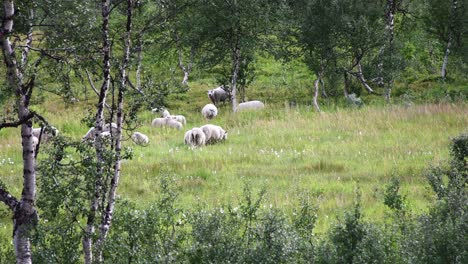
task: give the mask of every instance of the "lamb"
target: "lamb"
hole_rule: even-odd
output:
[[[266,106],[260,101],[246,101],[248,102],[240,103],[238,106],[236,110],[237,113],[237,111],[250,110],[255,110],[262,109]]]
[[[49,127],[43,127],[42,130],[41,141],[45,143],[52,137],[57,136],[59,132],[55,127],[51,126]],[[41,128],[33,128],[32,131],[32,136],[36,137],[38,140],[41,133]]]
[[[134,132],[131,137],[135,144],[140,145],[148,145],[149,141],[149,137],[139,132]]]
[[[181,115],[171,115],[169,111],[166,109],[162,107],[158,108],[156,108],[152,109],[152,112],[155,113],[159,113],[161,117],[166,118],[166,117],[170,117],[175,120],[183,124],[184,125],[186,124],[186,120],[185,116]]]
[[[208,144],[212,144],[227,139],[227,133],[224,129],[219,126],[210,124],[208,124],[201,127],[200,127],[204,133],[206,137],[206,143]]]
[[[205,145],[206,141],[206,136],[202,129],[197,127],[195,127],[190,130],[189,130],[185,133],[184,140],[185,144],[190,145],[192,148],[201,146]]]
[[[224,85],[221,86],[216,88],[208,91],[207,93],[209,98],[214,105],[216,105],[220,103],[221,102],[225,102],[225,101],[230,99],[230,93],[225,90]]]
[[[170,117],[165,117],[167,118],[155,118],[152,122],[152,126],[159,127],[166,127],[176,128],[177,130],[181,130],[183,126],[181,122],[177,121],[174,119]]]
[[[203,116],[207,119],[211,119],[217,116],[218,111],[216,106],[212,104],[208,104],[204,106],[201,112]]]

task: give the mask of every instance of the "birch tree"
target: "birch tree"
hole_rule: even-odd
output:
[[[274,16],[272,15],[277,9],[278,4],[277,1],[256,0],[255,1],[241,0],[202,0],[199,6],[199,12],[206,18],[206,22],[203,26],[203,36],[206,42],[204,46],[208,52],[205,56],[210,65],[224,64],[228,63],[230,70],[230,84],[232,108],[235,112],[238,104],[238,96],[237,98],[239,76],[242,67],[248,67],[248,65],[241,65],[245,58],[252,56],[255,49],[259,47],[262,37],[265,36],[274,23],[273,22]]]
[[[426,29],[430,34],[435,35],[444,46],[444,50],[440,74],[441,78],[444,79],[447,77],[447,70],[449,59],[449,55],[455,50],[463,46],[463,41],[464,25],[467,26],[463,21],[465,5],[467,4],[463,1],[455,0],[446,1],[438,0],[427,0],[427,6],[428,10],[424,17]]]
[[[21,32],[15,31],[15,18],[17,18],[17,14],[15,14],[15,1],[9,0],[3,1],[2,18],[2,25],[0,31],[0,41],[3,55],[4,69],[6,73],[6,84],[8,88],[14,95],[16,103],[16,108],[11,112],[16,112],[16,118],[13,117],[14,120],[8,120],[8,117],[3,117],[0,123],[0,129],[11,127],[21,127],[21,137],[23,165],[23,184],[21,197],[17,198],[13,194],[9,193],[5,186],[0,182],[0,200],[13,212],[13,240],[17,263],[32,263],[31,243],[30,239],[31,233],[37,223],[38,215],[37,209],[35,204],[36,198],[36,150],[32,134],[32,118],[39,115],[30,109],[30,103],[37,74],[37,68],[44,57],[40,56],[31,62],[29,54],[33,44],[33,30],[32,26],[34,17],[34,10],[27,8],[28,11],[26,28],[28,32]],[[18,38],[21,42],[22,50],[18,48],[18,43],[14,44]],[[25,33],[25,37],[21,38],[21,33]]]

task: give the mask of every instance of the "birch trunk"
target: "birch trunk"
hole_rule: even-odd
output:
[[[116,193],[119,181],[121,169],[121,153],[122,145],[121,145],[123,121],[123,113],[124,91],[126,87],[127,74],[126,71],[129,63],[130,55],[131,38],[133,2],[132,0],[127,0],[127,17],[126,30],[124,54],[120,76],[120,85],[118,90],[117,115],[117,132],[115,136],[115,153],[114,174],[111,180],[107,203],[104,213],[104,220],[101,224],[99,238],[97,244],[98,254],[101,263],[103,261],[102,256],[102,246],[108,234],[111,224],[114,210]]]
[[[441,76],[444,80],[445,79],[447,75],[447,71],[448,59],[450,53],[450,49],[453,41],[453,26],[457,11],[458,5],[458,0],[453,0],[452,2],[450,14],[450,19],[448,27],[448,37],[442,65],[441,72]]]
[[[358,71],[356,75],[357,78],[365,88],[367,90],[371,93],[374,93],[374,91],[368,84],[364,76],[362,71],[362,67],[360,61],[357,64]]]
[[[184,65],[183,58],[183,50],[180,41],[179,35],[175,31],[174,35],[178,54],[179,66],[179,67],[183,73],[184,76],[182,81],[182,85],[188,85],[188,80],[192,69],[194,56],[195,56],[195,49],[194,45],[191,46],[190,51],[189,61],[186,67],[185,63]]]
[[[449,37],[447,42],[445,51],[444,55],[443,64],[442,62],[441,75],[442,79],[445,79],[447,75],[447,71],[448,59],[450,51],[452,40],[452,35],[450,31],[449,33]]]
[[[349,86],[349,83],[348,74],[345,70],[344,73],[344,86],[343,90],[345,98],[348,98],[349,94],[348,90]]]
[[[387,3],[387,11],[386,18],[387,16],[386,29],[388,37],[388,45],[390,60],[389,60],[391,64],[390,67],[390,72],[394,71],[393,67],[394,67],[393,63],[394,45],[394,30],[395,14],[397,10],[397,1],[399,0],[388,0]],[[391,99],[391,94],[393,86],[393,75],[391,72],[387,82],[385,86],[385,99],[387,103],[390,103]]]
[[[136,89],[140,92],[142,88],[141,83],[141,75],[142,65],[143,55],[142,51],[143,47],[143,42],[142,37],[143,39],[143,34],[141,31],[138,35],[137,42],[137,50],[136,48],[137,54],[137,60],[136,79]]]
[[[82,241],[84,254],[84,259],[86,264],[90,264],[93,263],[93,237],[95,230],[96,211],[97,212],[103,186],[103,166],[104,160],[103,155],[104,145],[101,136],[103,126],[104,116],[103,116],[105,101],[110,82],[110,52],[109,29],[110,0],[102,0],[102,16],[103,22],[102,22],[103,52],[103,77],[104,79],[101,88],[98,101],[95,125],[95,148],[97,159],[96,178],[94,196],[91,202],[91,206],[90,211],[87,217],[87,225],[84,236]]]
[[[313,104],[316,110],[316,111],[320,113],[321,111],[319,106],[318,103],[319,89],[320,91],[319,85],[322,79],[322,73],[320,72],[321,73],[317,73],[317,78],[314,82],[314,89]]]
[[[237,82],[239,70],[240,62],[240,58],[241,54],[240,50],[241,49],[236,46],[233,51],[232,57],[233,61],[233,71],[231,83],[231,97],[233,112],[236,112],[237,110],[238,105],[237,100]]]
[[[21,199],[18,203],[10,194],[1,189],[1,200],[8,204],[13,211],[13,239],[17,264],[23,264],[32,263],[30,237],[30,232],[37,222],[37,211],[35,207],[36,189],[35,159],[32,136],[32,122],[28,116],[30,116],[29,103],[30,90],[23,88],[23,76],[21,71],[18,67],[14,49],[11,44],[8,35],[13,31],[14,1],[7,0],[3,2],[3,15],[0,39],[4,61],[6,68],[8,86],[15,92],[18,115],[19,120],[25,120],[21,125],[22,150],[23,162],[23,187]],[[23,51],[23,57],[22,62],[27,63],[28,48]],[[28,36],[28,40],[32,40]]]

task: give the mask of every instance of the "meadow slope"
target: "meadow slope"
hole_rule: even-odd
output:
[[[401,178],[403,186],[402,193],[407,196],[410,208],[416,212],[424,210],[433,197],[422,173],[429,164],[448,159],[448,144],[450,139],[465,131],[468,126],[468,107],[464,104],[432,104],[408,106],[370,106],[359,109],[343,108],[319,114],[304,105],[292,108],[279,104],[270,104],[262,111],[233,114],[228,105],[220,107],[220,115],[211,122],[225,128],[229,134],[227,142],[192,150],[182,143],[185,130],[205,124],[199,112],[204,103],[205,87],[189,91],[188,98],[199,98],[192,104],[182,100],[175,101],[170,107],[172,114],[185,114],[189,123],[182,131],[151,128],[150,124],[154,115],[148,111],[141,114],[142,126],[138,130],[150,136],[150,144],[146,147],[134,146],[134,158],[124,162],[119,196],[147,204],[153,202],[158,196],[159,182],[162,175],[174,177],[179,195],[178,204],[186,209],[199,204],[210,207],[228,203],[236,204],[246,183],[255,190],[266,189],[267,193],[265,204],[289,210],[298,203],[298,196],[306,192],[316,201],[320,209],[318,230],[325,228],[353,202],[357,188],[362,192],[364,214],[375,221],[384,217],[383,192],[390,178],[394,176]],[[14,195],[20,195],[21,158],[18,135],[16,129],[5,129],[0,132],[0,168],[2,180]],[[78,139],[89,129],[79,122],[86,112],[83,104],[66,107],[58,100],[38,107],[64,135]],[[2,221],[10,221],[5,214]],[[133,146],[129,139],[125,145]]]

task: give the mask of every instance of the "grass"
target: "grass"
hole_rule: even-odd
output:
[[[158,197],[160,175],[167,174],[174,176],[179,194],[178,202],[181,207],[190,208],[200,203],[210,207],[230,203],[238,203],[245,183],[251,185],[255,191],[263,188],[267,190],[265,205],[271,205],[290,211],[298,202],[298,195],[307,192],[316,200],[320,208],[318,230],[325,231],[339,214],[352,204],[357,189],[361,190],[364,214],[374,221],[383,221],[386,209],[383,204],[383,192],[391,177],[399,176],[403,184],[402,193],[407,196],[411,209],[415,212],[423,211],[433,198],[423,174],[429,164],[447,159],[449,139],[465,131],[468,126],[467,104],[433,104],[406,106],[369,106],[359,109],[342,108],[318,114],[307,106],[287,107],[281,102],[267,104],[266,110],[255,112],[230,113],[229,106],[222,106],[218,117],[211,122],[220,125],[228,131],[228,140],[223,143],[192,150],[182,143],[185,130],[205,123],[199,111],[207,101],[205,93],[209,87],[205,85],[195,85],[184,98],[194,101],[173,100],[169,108],[173,114],[185,114],[189,124],[181,131],[151,128],[150,124],[153,116],[149,111],[141,114],[144,126],[138,129],[149,136],[150,144],[146,147],[134,147],[134,159],[123,162],[119,196],[149,204]],[[0,170],[3,182],[11,193],[18,197],[21,192],[21,154],[18,129],[1,129],[0,134]],[[84,103],[67,108],[57,99],[37,107],[63,134],[78,139],[89,130],[79,122],[86,112]],[[9,214],[3,214],[1,223],[11,222]],[[7,210],[2,203],[0,213]],[[125,145],[134,145],[128,140]]]

